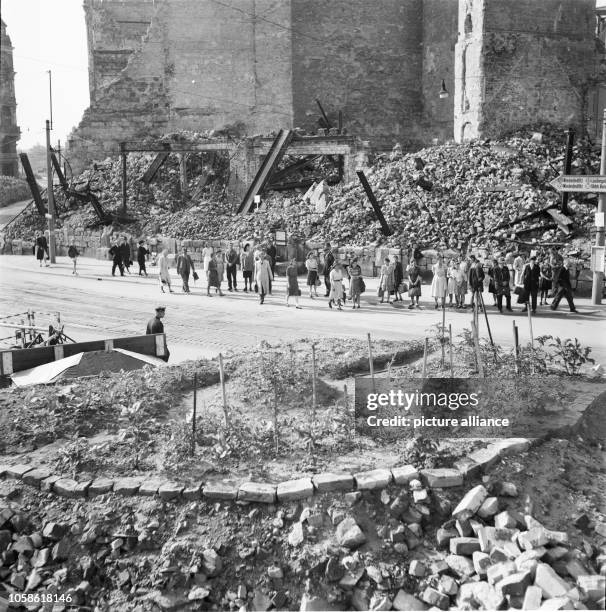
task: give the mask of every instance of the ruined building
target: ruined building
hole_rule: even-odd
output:
[[[16,121],[16,103],[14,85],[14,74],[12,53],[13,49],[10,38],[7,33],[5,22],[0,19],[0,144],[0,174],[10,176],[18,176],[18,158],[16,148],[16,144],[20,136],[20,131]]]
[[[198,131],[230,129],[234,134],[253,136],[296,126],[315,134],[320,113],[315,99],[320,100],[333,126],[341,113],[344,129],[380,150],[399,142],[405,147],[416,147],[437,141],[493,136],[525,124],[545,122],[586,128],[599,79],[600,46],[596,46],[595,0],[239,0],[84,0],[89,52],[90,105],[70,141],[71,158],[80,163],[118,153],[120,140],[137,140],[183,129]],[[443,81],[450,96],[438,96]]]

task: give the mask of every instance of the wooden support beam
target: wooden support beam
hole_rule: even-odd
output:
[[[382,233],[386,236],[392,235],[392,232],[382,212],[379,204],[367,180],[363,171],[355,171],[364,189],[381,225]]]
[[[168,151],[163,151],[158,153],[145,172],[139,180],[146,184],[150,184],[160,168],[164,163],[168,157],[170,152]]]
[[[19,156],[26,176],[26,180],[30,188],[34,202],[40,215],[44,216],[47,211],[43,201],[39,186],[36,180],[28,157],[26,153],[20,153]]]

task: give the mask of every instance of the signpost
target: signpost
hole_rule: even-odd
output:
[[[606,176],[594,175],[561,175],[550,183],[554,188],[560,192],[574,192],[597,193],[606,193]]]

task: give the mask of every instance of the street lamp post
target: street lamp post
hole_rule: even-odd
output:
[[[52,264],[56,263],[56,251],[55,228],[55,212],[53,188],[51,157],[50,132],[50,121],[46,119],[46,137],[47,171],[47,190],[48,210],[46,216],[48,220],[49,238],[49,247],[50,261]]]

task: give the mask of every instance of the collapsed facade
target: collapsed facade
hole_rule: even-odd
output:
[[[523,125],[546,122],[587,129],[600,80],[601,50],[596,44],[595,0],[330,0],[84,0],[88,36],[90,104],[69,142],[72,164],[79,167],[92,160],[118,154],[120,141],[138,140],[180,130],[215,131],[241,136],[265,135],[283,128],[301,128],[315,134],[320,113],[316,100],[320,101],[332,126],[338,126],[340,113],[345,130],[380,150],[398,143],[409,149],[439,141],[491,137]],[[439,96],[442,80],[449,96]]]

